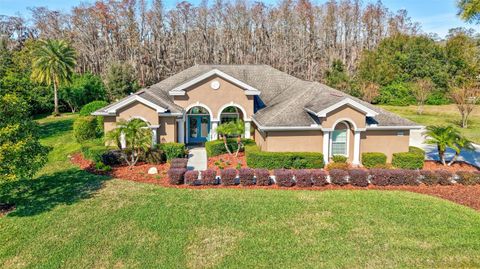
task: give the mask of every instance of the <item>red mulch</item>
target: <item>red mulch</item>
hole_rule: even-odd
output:
[[[447,170],[451,172],[464,171],[480,171],[480,169],[470,164],[463,162],[456,162],[450,166],[445,166],[441,163],[437,161],[425,161],[423,169],[426,170]]]
[[[16,206],[14,204],[6,203],[0,203],[0,217],[2,217],[6,215],[14,210],[15,210]]]
[[[220,155],[208,158],[208,168],[211,169],[216,170],[218,175],[220,172],[220,170],[230,168],[238,169],[236,168],[240,167],[245,168],[247,167],[245,153],[243,152],[239,152],[237,158],[233,155],[227,154]]]
[[[112,170],[108,174],[113,177],[120,179],[160,185],[167,187],[190,189],[209,189],[213,188],[242,189],[291,190],[310,190],[314,191],[337,190],[392,190],[407,191],[434,196],[452,201],[475,209],[480,211],[480,185],[470,186],[466,186],[459,184],[444,186],[439,185],[435,186],[419,185],[421,186],[377,186],[371,185],[363,188],[350,185],[343,186],[329,185],[322,187],[315,187],[303,188],[295,186],[288,188],[275,185],[265,186],[258,186],[254,185],[250,186],[225,186],[221,185],[209,186],[171,185],[168,182],[166,174],[169,164],[158,165],[144,164],[140,164],[131,169],[124,167],[112,167]],[[71,157],[72,162],[80,166],[80,168],[93,173],[100,174],[105,174],[105,172],[96,171],[92,162],[87,160],[80,154],[76,154]],[[215,158],[209,158],[209,169],[221,170],[213,163],[221,158],[225,161],[230,160],[230,164],[227,168],[236,168],[236,164],[229,156],[228,160],[224,154]],[[157,167],[159,174],[155,175],[148,175],[147,170],[153,166]],[[430,165],[428,160],[424,169],[433,169],[439,165],[434,164]],[[465,168],[470,170],[472,166],[461,163],[457,168]],[[240,163],[246,161],[243,152],[239,157]],[[442,170],[443,166],[438,168]],[[246,167],[245,163],[242,167]]]

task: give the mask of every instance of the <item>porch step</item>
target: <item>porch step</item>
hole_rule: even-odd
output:
[[[204,147],[194,147],[189,149],[189,151],[187,167],[188,170],[195,170],[199,171],[206,170],[207,168],[207,155],[206,151]]]

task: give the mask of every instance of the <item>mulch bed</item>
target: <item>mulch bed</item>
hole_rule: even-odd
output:
[[[112,167],[112,170],[107,175],[120,179],[159,185],[166,187],[186,189],[213,189],[217,188],[234,189],[254,189],[277,190],[309,190],[314,191],[337,190],[393,190],[406,191],[429,195],[452,201],[459,204],[465,205],[480,211],[480,185],[466,186],[458,184],[447,186],[435,185],[437,186],[429,186],[421,184],[420,186],[378,186],[370,185],[367,187],[357,187],[350,185],[343,186],[329,185],[322,187],[315,187],[303,188],[295,186],[288,188],[275,185],[265,186],[258,186],[254,185],[250,186],[225,186],[221,185],[207,186],[173,185],[169,184],[166,173],[168,169],[168,164],[155,165],[147,164],[139,164],[132,169],[125,167]],[[105,172],[96,171],[92,162],[83,158],[82,154],[76,154],[71,157],[72,162],[80,166],[80,168],[95,174],[105,174]],[[157,167],[159,174],[155,175],[148,175],[147,170],[153,166]],[[472,166],[463,164],[455,168],[463,168],[470,170]],[[437,165],[429,166],[426,161],[425,169],[434,169]],[[220,170],[216,165],[210,166],[211,160],[209,160],[209,168]],[[225,157],[217,156],[219,160],[221,157],[226,163],[227,159],[225,155],[221,155]],[[245,159],[243,154],[239,156],[240,163]],[[229,167],[236,168],[236,164],[232,161]]]
[[[2,217],[15,210],[16,206],[14,204],[8,203],[0,203],[0,217]]]
[[[423,169],[426,170],[446,170],[451,172],[464,171],[480,171],[480,169],[470,164],[460,161],[456,162],[450,166],[444,166],[441,162],[435,161],[425,161]]]
[[[240,167],[242,168],[246,168],[247,166],[245,154],[244,152],[239,152],[237,157],[236,158],[234,154],[232,155],[228,154],[224,154],[208,158],[208,168],[217,171],[218,175],[222,169],[232,168],[236,169]]]

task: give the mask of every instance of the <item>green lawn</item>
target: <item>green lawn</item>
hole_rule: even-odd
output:
[[[397,267],[480,267],[480,214],[475,210],[440,199],[414,193],[387,191],[302,191],[215,189],[198,190],[167,188],[91,175],[71,165],[66,157],[80,147],[70,138],[73,115],[59,119],[42,119],[43,130],[48,131],[43,141],[54,147],[48,164],[36,180],[12,183],[0,189],[0,199],[17,202],[17,210],[0,219],[0,267],[85,268],[137,267],[144,268],[200,268],[213,267],[244,268],[367,267],[374,268]]]
[[[440,106],[424,106],[424,113],[421,115],[417,114],[417,106],[381,106],[385,109],[423,125],[453,125],[457,127],[462,134],[476,143],[480,143],[480,105],[474,109],[470,117],[468,128],[460,128],[461,117],[455,105],[442,105]]]

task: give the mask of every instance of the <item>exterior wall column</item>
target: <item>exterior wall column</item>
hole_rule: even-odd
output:
[[[250,139],[251,137],[251,122],[249,121],[245,121],[245,132],[244,136],[246,139]]]
[[[151,127],[152,135],[152,148],[157,144],[158,138],[158,131],[157,133],[158,126],[153,126]]]
[[[185,131],[184,129],[185,121],[182,117],[181,119],[177,119],[177,142],[180,143],[184,143],[185,141]]]
[[[323,134],[323,147],[324,163],[327,164],[328,164],[329,160],[329,153],[330,135],[331,131],[324,131]]]
[[[216,130],[217,130],[218,125],[219,121],[217,120],[212,120],[211,122],[211,126],[210,137],[212,141],[218,139],[218,134]]]
[[[126,141],[125,134],[122,132],[120,136],[120,141],[121,147],[122,149],[126,148],[127,144],[126,146]]]
[[[360,163],[360,142],[361,132],[359,131],[354,131],[354,152],[353,159],[352,163],[355,165],[359,165]]]

